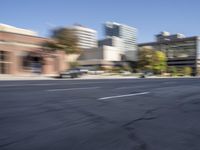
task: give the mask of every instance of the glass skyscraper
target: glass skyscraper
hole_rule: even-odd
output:
[[[137,60],[137,45],[136,41],[137,37],[136,31],[137,33],[137,29],[129,26],[127,25],[117,23],[113,22],[106,22],[104,27],[105,29],[105,33],[106,37],[118,37],[122,39],[123,43],[123,50],[120,50],[124,52],[128,60],[135,61]]]

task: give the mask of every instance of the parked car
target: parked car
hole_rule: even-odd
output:
[[[80,68],[80,70],[82,73],[83,74],[88,74],[89,70],[88,69]]]
[[[105,71],[97,70],[89,70],[88,73],[92,75],[97,75],[105,73]]]
[[[77,78],[84,74],[85,72],[84,73],[81,69],[77,68],[72,68],[74,69],[71,69],[67,71],[60,73],[59,77],[62,78],[68,78],[66,77],[73,78]]]
[[[140,74],[140,78],[144,78],[148,77],[153,76],[153,73],[151,72],[144,72]]]
[[[140,74],[139,78],[146,78],[145,74]]]

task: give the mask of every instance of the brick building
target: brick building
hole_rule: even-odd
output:
[[[0,24],[0,74],[30,74],[34,73],[51,74],[56,74],[66,69],[65,59],[64,58],[65,56],[63,52],[59,51],[52,53],[50,53],[44,52],[44,48],[41,45],[49,39],[39,37],[34,33],[36,32],[32,32],[29,30],[21,29],[10,26]]]

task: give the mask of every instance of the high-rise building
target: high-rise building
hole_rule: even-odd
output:
[[[80,49],[85,49],[97,47],[97,32],[95,30],[84,27],[80,25],[74,25],[72,28],[72,29],[75,33],[75,34],[78,38],[78,45]]]
[[[125,54],[128,60],[135,61],[137,60],[137,45],[136,40],[137,34],[136,36],[137,29],[126,25],[113,22],[106,22],[105,25],[105,33],[106,37],[113,37],[113,36],[121,38],[123,42],[123,50],[122,50]]]
[[[114,36],[110,37],[108,37],[104,39],[98,41],[98,46],[101,47],[106,46],[104,45],[109,46],[111,46],[117,48],[120,52],[121,53],[123,54],[123,51],[122,51],[124,47],[123,42],[123,40],[121,38]]]

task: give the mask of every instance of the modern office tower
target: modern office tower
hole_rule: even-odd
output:
[[[132,61],[136,61],[137,59],[137,45],[136,40],[137,34],[136,36],[137,29],[126,25],[113,22],[106,22],[105,25],[105,33],[106,37],[118,37],[122,39],[123,41],[123,50],[122,50],[125,54],[128,60]]]
[[[190,37],[186,37],[182,34],[171,34],[167,32],[161,32],[161,34],[156,35],[156,40],[155,42],[141,43],[137,46],[140,47],[149,46],[156,50],[160,50],[164,52],[166,54],[167,58],[167,62],[168,66],[174,66],[179,68],[184,67],[191,67],[193,70],[193,75],[200,75],[200,38],[197,36]]]
[[[111,37],[108,37],[104,39],[98,41],[98,47],[109,46],[115,47],[116,48],[120,51],[121,51],[122,54],[124,52],[122,51],[124,47],[123,42],[123,40],[121,38],[114,36]]]
[[[75,25],[70,28],[75,32],[75,33],[78,38],[78,42],[79,40],[78,44],[80,49],[85,49],[97,47],[97,32],[95,30],[84,27],[80,25]]]

